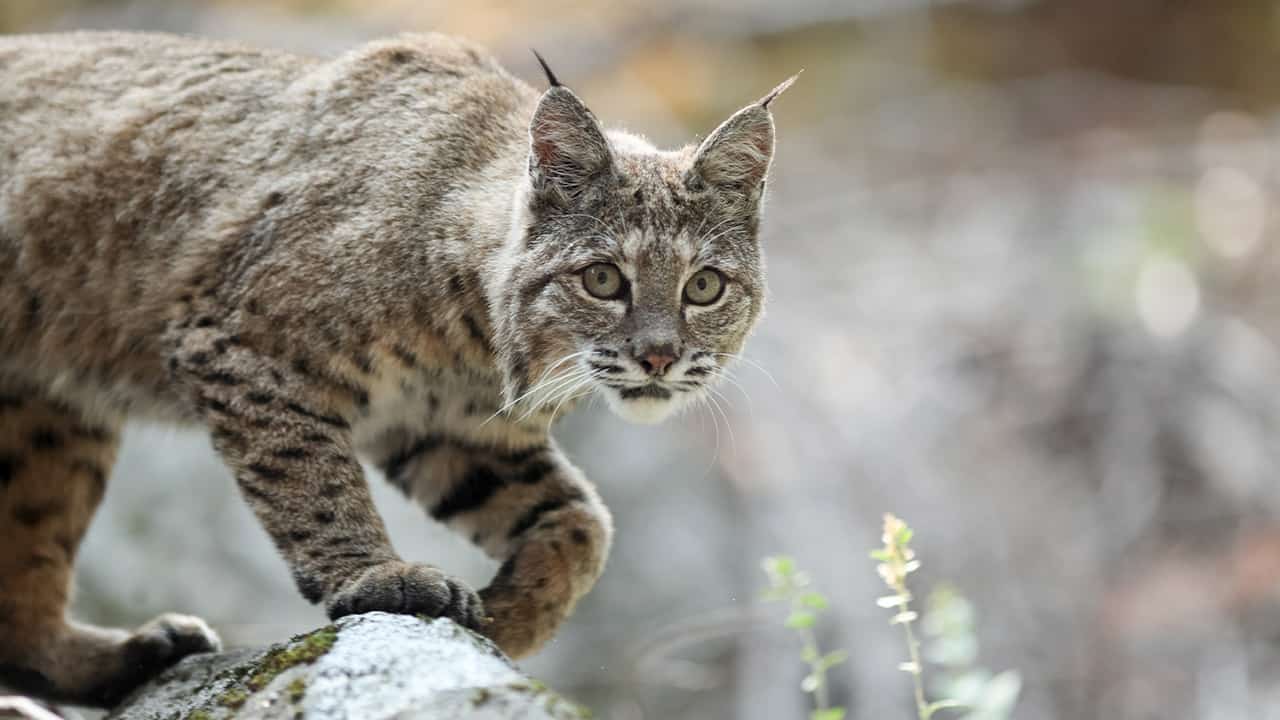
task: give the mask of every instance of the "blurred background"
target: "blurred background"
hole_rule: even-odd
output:
[[[1011,717],[1039,720],[1280,718],[1280,226],[1272,210],[1280,182],[1280,3],[1268,0],[726,0],[619,2],[390,0],[150,1],[2,0],[0,31],[117,28],[175,31],[327,55],[391,32],[440,30],[486,43],[514,73],[540,84],[529,46],[539,48],[604,121],[642,132],[663,146],[686,143],[802,67],[804,76],[775,106],[779,139],[763,236],[770,262],[771,304],[717,416],[702,410],[657,428],[629,427],[595,406],[563,420],[557,434],[612,506],[619,532],[608,571],[553,645],[522,667],[610,720],[806,718],[798,643],[780,624],[786,609],[760,603],[763,555],[789,552],[832,601],[816,628],[824,648],[848,648],[851,661],[831,671],[832,697],[858,719],[907,718],[913,713],[902,638],[873,600],[884,591],[866,551],[879,544],[881,513],[890,509],[913,524],[923,569],[910,578],[919,596],[947,581],[973,603],[980,665],[1019,672],[1023,691]],[[202,435],[134,427],[82,558],[78,613],[97,622],[132,625],[168,609],[203,614],[234,644],[268,643],[322,622],[321,612],[303,602]],[[401,551],[484,584],[495,566],[374,480],[379,502]]]

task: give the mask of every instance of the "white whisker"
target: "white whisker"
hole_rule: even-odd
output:
[[[769,371],[756,361],[752,359],[739,354],[725,353],[711,353],[716,357],[723,357],[740,361],[748,365],[761,372],[776,388],[781,389],[780,386]]]

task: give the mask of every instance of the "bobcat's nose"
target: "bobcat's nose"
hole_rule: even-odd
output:
[[[661,377],[678,358],[671,346],[656,348],[652,348],[638,355],[636,359],[643,369],[648,375]]]

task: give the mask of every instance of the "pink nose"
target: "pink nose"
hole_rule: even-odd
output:
[[[646,354],[640,359],[640,363],[646,372],[651,375],[662,375],[676,359],[674,355],[658,352],[651,352]]]

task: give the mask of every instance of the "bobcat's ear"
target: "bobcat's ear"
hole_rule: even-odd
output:
[[[751,201],[758,200],[763,189],[774,151],[775,130],[769,104],[792,84],[798,76],[793,76],[775,88],[760,100],[740,110],[723,123],[703,141],[696,151],[690,169],[685,176],[685,183],[690,189],[697,190],[706,187],[740,195]]]
[[[530,145],[529,168],[534,193],[538,196],[560,202],[572,201],[583,196],[599,181],[612,176],[614,163],[611,149],[602,129],[591,112],[573,92],[563,85],[553,84],[541,97],[530,124]]]

